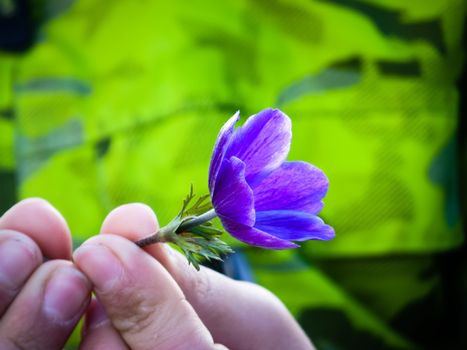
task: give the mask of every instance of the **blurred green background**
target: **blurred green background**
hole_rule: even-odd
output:
[[[218,129],[238,109],[243,119],[267,107],[281,108],[293,121],[293,140],[289,159],[309,161],[324,170],[331,181],[322,217],[337,230],[332,242],[306,242],[301,249],[279,253],[238,246],[238,254],[227,261],[224,271],[234,277],[253,280],[269,288],[281,298],[305,328],[318,349],[398,349],[465,348],[466,302],[467,293],[459,180],[464,130],[462,115],[462,78],[465,1],[459,0],[280,0],[178,1],[120,0],[111,2],[91,0],[0,1],[0,214],[20,199],[32,196],[45,197],[66,217],[77,243],[97,233],[104,216],[114,207],[127,202],[147,202],[164,225],[176,214],[192,182],[197,193],[207,193],[207,170]]]

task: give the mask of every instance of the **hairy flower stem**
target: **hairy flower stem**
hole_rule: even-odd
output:
[[[173,237],[178,233],[184,232],[192,228],[200,225],[211,220],[217,216],[217,215],[214,209],[212,209],[207,212],[200,215],[187,220],[181,224],[177,227],[171,223],[163,227],[158,231],[149,236],[135,242],[139,247],[144,247],[152,244],[164,242],[172,242],[174,241]]]
[[[173,229],[169,228],[168,230],[169,226],[165,226],[158,231],[154,233],[149,236],[135,242],[135,244],[139,246],[140,247],[144,247],[152,244],[171,241],[170,236],[174,234]]]

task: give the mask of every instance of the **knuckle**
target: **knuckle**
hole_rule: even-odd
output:
[[[210,279],[206,270],[207,269],[202,269],[196,273],[197,275],[192,280],[191,284],[191,289],[195,294],[197,299],[205,302],[210,300],[213,293],[213,287]]]
[[[157,313],[161,306],[161,305],[153,300],[153,298],[148,297],[147,293],[137,292],[127,290],[123,290],[124,291],[115,296],[112,296],[113,322],[114,326],[122,333],[135,334],[139,334],[144,332],[150,328],[153,322],[154,313]]]
[[[145,349],[151,347],[170,348],[174,338],[168,336],[171,330],[177,329],[186,321],[189,316],[187,312],[191,307],[186,299],[182,296],[169,301],[167,300],[163,301],[151,298],[147,291],[136,292],[132,289],[128,288],[115,296],[110,296],[113,305],[112,309],[109,313],[113,326],[122,334],[125,339],[131,339],[131,343],[137,348]]]
[[[41,348],[37,339],[32,339],[24,334],[19,336],[11,337],[6,337],[0,340],[0,349],[5,350],[32,350]]]

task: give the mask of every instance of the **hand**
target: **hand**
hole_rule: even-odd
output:
[[[165,350],[188,349],[226,349],[221,344],[233,349],[312,349],[311,343],[281,302],[271,293],[256,285],[232,280],[207,268],[202,268],[199,272],[193,269],[182,255],[165,245],[159,244],[147,247],[144,251],[131,242],[144,237],[158,230],[157,218],[149,207],[139,204],[130,204],[117,208],[107,216],[101,229],[102,234],[85,242],[74,254],[75,263],[93,283],[98,300],[93,302],[87,314],[85,329],[81,346],[81,350],[106,349],[117,350],[130,348],[139,350],[152,349]]]
[[[71,239],[69,229],[60,214],[46,201],[38,199],[27,199],[15,205],[0,218],[0,350],[31,349],[62,349],[70,334],[88,305],[90,297],[91,285],[84,275],[69,261],[71,257]],[[44,257],[50,261],[44,263]]]

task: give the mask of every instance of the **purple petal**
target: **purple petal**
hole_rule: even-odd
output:
[[[217,138],[214,148],[209,169],[209,188],[211,193],[212,193],[214,186],[215,181],[217,176],[223,159],[233,132],[235,124],[238,121],[240,114],[238,110],[223,126],[220,131]]]
[[[266,109],[248,119],[242,127],[237,128],[226,153],[226,157],[234,156],[242,160],[246,165],[246,176],[247,182],[251,184],[255,182],[255,177],[260,177],[280,166],[285,160],[289,151],[291,139],[291,123],[290,118],[280,111],[275,109]]]
[[[231,235],[239,240],[251,245],[264,248],[273,249],[282,249],[295,248],[299,246],[292,242],[278,238],[274,236],[260,230],[254,227],[250,227],[225,219],[221,218],[224,227]]]
[[[252,190],[245,180],[245,164],[237,158],[233,157],[232,158],[223,160],[221,168],[217,176],[212,195],[212,202],[215,210],[220,218],[226,218],[241,224],[252,226],[255,221],[254,199]]]
[[[314,215],[305,212],[286,210],[274,210],[272,211],[262,211],[256,212],[256,220],[255,227],[262,231],[266,232],[281,239],[299,241],[314,239],[315,240],[328,240],[334,238],[335,234],[333,228],[330,226],[325,224],[322,219]]]
[[[266,177],[257,185],[253,188],[255,199],[255,207],[257,211],[272,210],[296,210],[316,214],[322,209],[323,205],[321,200],[326,194],[328,187],[328,180],[324,173],[318,168],[306,162],[285,162],[281,166]]]

